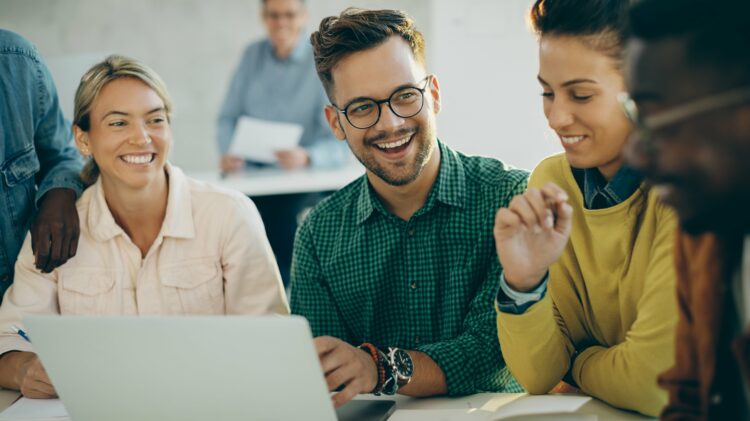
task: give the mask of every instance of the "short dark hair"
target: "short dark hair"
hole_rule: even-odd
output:
[[[370,10],[355,8],[347,8],[338,16],[331,16],[324,18],[321,22],[318,30],[312,34],[310,40],[313,48],[316,70],[327,94],[331,99],[333,85],[332,70],[336,64],[346,56],[352,53],[372,48],[382,44],[392,36],[399,36],[408,43],[415,58],[419,63],[424,64],[424,40],[422,34],[418,31],[412,18],[403,11],[393,10]]]
[[[629,0],[536,0],[530,11],[529,18],[533,29],[540,37],[544,35],[581,37],[585,43],[615,59],[620,65],[623,60],[625,47],[629,34],[628,12],[629,8]]]
[[[750,55],[747,50],[750,43],[750,1],[746,0],[644,0],[634,5],[631,10],[632,36],[645,41],[655,41],[666,38],[684,38],[686,42],[686,57],[689,63],[697,65],[713,65],[722,68],[722,83],[734,84],[741,83],[750,83]]]

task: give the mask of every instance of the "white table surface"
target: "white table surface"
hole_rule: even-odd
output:
[[[206,171],[186,172],[187,175],[195,179],[212,183],[222,187],[239,191],[248,196],[264,196],[269,195],[331,191],[340,189],[358,177],[364,174],[364,168],[356,162],[343,167],[335,169],[307,169],[292,171],[286,171],[276,168],[258,169],[230,174],[223,178],[219,171]]]
[[[412,410],[463,409],[476,408],[492,411],[524,395],[521,394],[486,393],[482,393],[464,397],[454,398],[441,397],[433,398],[411,398],[403,396],[377,397],[370,395],[361,395],[356,399],[391,399],[396,401],[397,408],[396,413],[399,409]],[[596,415],[598,421],[634,421],[650,419],[646,417],[616,409],[593,398],[575,413],[582,416],[591,415]],[[0,411],[4,410],[20,396],[18,392],[0,389]]]

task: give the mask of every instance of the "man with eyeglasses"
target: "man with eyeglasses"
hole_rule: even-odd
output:
[[[743,0],[646,0],[631,10],[633,34],[629,56],[629,97],[622,97],[624,109],[638,129],[630,147],[629,163],[642,171],[661,192],[661,199],[676,208],[681,226],[675,248],[680,318],[676,338],[676,365],[660,378],[660,384],[670,392],[670,400],[661,417],[666,420],[748,420],[750,413],[750,214],[750,55],[750,4]]]
[[[426,72],[423,39],[409,16],[400,11],[347,9],[339,16],[326,17],[312,36],[317,71],[332,104],[325,109],[329,124],[337,138],[345,142],[366,169],[366,174],[320,203],[297,230],[292,268],[291,311],[308,318],[329,389],[341,391],[332,398],[338,407],[359,393],[394,394],[417,396],[470,394],[480,391],[522,391],[504,365],[498,342],[493,304],[501,271],[493,243],[492,222],[496,208],[507,205],[511,198],[525,190],[527,172],[509,168],[495,159],[463,156],[437,139],[435,117],[442,106],[438,78]]]
[[[267,32],[267,38],[250,44],[246,49],[230,83],[218,118],[217,133],[221,171],[226,174],[242,170],[269,166],[269,164],[248,161],[228,153],[238,120],[244,116],[262,120],[296,124],[304,129],[297,147],[276,150],[277,165],[286,171],[304,168],[332,168],[345,164],[350,158],[347,148],[333,137],[322,112],[328,101],[315,73],[312,51],[304,30],[308,14],[304,0],[262,0],[262,20]],[[304,209],[314,205],[324,196],[320,193],[301,193],[297,194],[263,196],[253,198],[261,214],[285,284],[289,282],[292,248],[298,216]]]

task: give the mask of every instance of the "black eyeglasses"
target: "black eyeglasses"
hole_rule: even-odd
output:
[[[636,102],[625,92],[618,94],[618,100],[624,114],[634,126],[638,135],[638,139],[653,150],[653,132],[671,126],[681,123],[689,119],[702,114],[724,108],[739,105],[750,100],[750,85],[717,94],[703,97],[658,113],[655,115],[644,117],[640,115]]]
[[[264,17],[270,20],[276,21],[285,20],[291,20],[289,21],[296,19],[299,15],[301,13],[296,11],[292,12],[276,12],[264,11],[263,13]]]
[[[425,81],[423,88],[413,87],[408,87],[400,88],[393,92],[387,99],[377,100],[370,98],[359,98],[352,101],[342,109],[332,103],[332,107],[344,114],[348,122],[354,127],[360,129],[366,129],[372,127],[379,121],[381,114],[381,108],[382,104],[387,103],[391,111],[396,115],[402,118],[407,118],[415,116],[422,110],[424,103],[424,93],[433,75],[428,75],[421,81]]]

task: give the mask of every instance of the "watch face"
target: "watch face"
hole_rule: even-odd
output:
[[[410,378],[413,373],[413,364],[412,359],[409,354],[405,351],[401,349],[396,349],[393,356],[393,361],[397,371],[400,377],[405,378]]]

